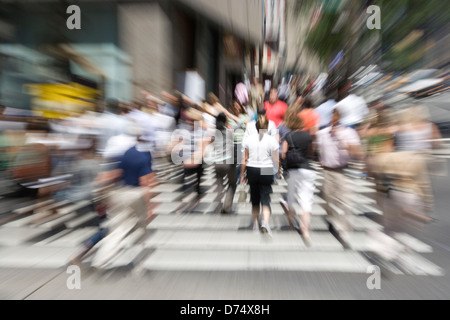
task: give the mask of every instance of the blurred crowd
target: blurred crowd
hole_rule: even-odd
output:
[[[182,181],[185,191],[195,190],[199,198],[206,192],[201,179],[205,166],[214,166],[217,180],[217,193],[225,194],[221,213],[233,214],[233,200],[238,188],[248,184],[254,221],[253,229],[272,236],[270,225],[272,184],[284,178],[288,186],[287,196],[281,203],[293,228],[295,215],[299,217],[299,228],[306,243],[313,242],[309,234],[316,175],[311,164],[318,163],[323,169],[323,196],[327,213],[342,225],[344,238],[351,229],[350,218],[355,212],[358,199],[350,177],[354,163],[362,167],[359,178],[370,179],[376,183],[378,207],[383,211],[384,236],[395,232],[412,232],[432,220],[433,198],[429,174],[433,164],[432,150],[441,147],[439,129],[429,120],[426,107],[414,104],[402,109],[386,104],[382,97],[369,102],[354,93],[350,82],[342,82],[337,85],[324,85],[306,77],[292,76],[277,83],[270,81],[261,84],[256,77],[251,84],[237,83],[232,103],[225,105],[211,91],[200,104],[179,91],[154,93],[142,91],[140,97],[130,102],[108,99],[101,110],[59,120],[52,120],[32,117],[15,119],[3,113],[2,118],[0,165],[3,197],[53,198],[73,202],[89,200],[99,217],[100,232],[86,244],[86,251],[106,235],[111,239],[96,263],[102,265],[131,230],[141,228],[153,218],[152,189],[165,181],[164,175],[157,175],[155,163],[170,163],[183,169]],[[10,126],[15,120],[24,123],[24,127],[18,129]],[[196,176],[191,184],[186,177]]]

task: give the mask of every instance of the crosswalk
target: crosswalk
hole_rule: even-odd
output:
[[[356,191],[353,215],[348,221],[352,231],[343,233],[344,228],[336,217],[328,216],[324,208],[325,202],[321,193],[323,178],[320,165],[312,164],[317,176],[311,222],[311,245],[305,243],[299,231],[297,218],[294,229],[290,228],[288,218],[279,202],[287,192],[286,180],[278,180],[272,189],[270,225],[274,234],[270,238],[258,231],[253,230],[253,221],[248,186],[243,187],[247,194],[246,199],[240,199],[239,188],[236,193],[233,205],[233,215],[220,214],[224,196],[216,192],[216,180],[213,166],[206,167],[201,182],[206,192],[199,197],[193,188],[186,190],[183,184],[183,169],[168,162],[159,161],[153,166],[162,183],[151,190],[154,216],[145,229],[138,229],[128,236],[126,241],[121,242],[116,254],[104,268],[131,267],[147,270],[225,271],[236,270],[314,271],[358,273],[366,273],[369,266],[377,263],[376,246],[370,234],[382,229],[381,225],[368,217],[367,213],[378,215],[383,213],[376,207],[374,182],[363,178],[357,168],[349,171]],[[39,203],[25,203],[1,218],[0,226],[0,267],[33,268],[64,268],[85,241],[99,231],[95,224],[96,215],[89,201],[72,202],[47,200]],[[440,276],[446,271],[422,256],[433,251],[432,247],[409,235],[399,233],[392,238],[393,244],[406,253],[394,264],[384,263],[392,273]],[[89,265],[98,250],[95,246],[83,263]],[[185,182],[194,182],[196,176],[190,176]],[[334,208],[338,214],[340,209]]]

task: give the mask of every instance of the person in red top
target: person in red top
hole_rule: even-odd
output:
[[[283,123],[284,117],[288,107],[286,103],[280,100],[278,100],[278,92],[277,88],[271,88],[269,97],[269,101],[264,102],[264,108],[266,111],[266,117],[269,121],[273,121],[275,124],[277,128],[282,121]]]
[[[313,135],[318,131],[320,123],[320,117],[319,113],[314,110],[312,101],[308,98],[307,97],[304,101],[302,109],[298,115],[302,120],[303,122],[303,131],[307,131],[312,135]]]

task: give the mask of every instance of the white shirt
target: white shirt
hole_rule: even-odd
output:
[[[124,134],[119,134],[121,135],[114,136],[109,139],[108,140],[102,155],[106,159],[115,159],[119,157],[123,156],[126,151],[133,146],[136,145],[137,141],[136,137]]]
[[[247,163],[247,167],[266,168],[273,168],[272,151],[278,151],[279,145],[276,139],[272,136],[266,133],[260,141],[259,134],[253,134],[244,139],[243,143],[243,147],[249,151],[249,157]]]
[[[317,132],[316,137],[319,150],[320,160],[321,165],[331,168],[341,168],[347,165],[351,159],[347,149],[348,146],[355,146],[360,145],[360,139],[357,133],[354,129],[343,126],[336,127],[335,137],[331,135],[331,126]]]
[[[369,113],[368,107],[363,98],[357,96],[353,94],[351,94],[336,104],[334,107],[338,109],[340,116],[340,123],[345,126],[348,126],[360,123],[363,119],[365,115]]]
[[[145,139],[145,140],[154,142],[156,138],[154,132],[156,127],[156,123],[155,118],[151,114],[135,109],[134,109],[126,115],[126,117],[135,121],[141,129],[143,131],[143,135]]]
[[[256,128],[256,121],[251,121],[247,124],[244,136],[244,141],[247,136],[254,135],[254,134],[258,135],[258,131]],[[267,133],[272,136],[274,136],[278,134],[278,130],[274,122],[269,120],[268,124],[268,128]]]
[[[320,118],[320,127],[328,126],[329,125],[331,121],[334,108],[336,104],[335,100],[333,99],[329,99],[331,100],[326,101],[316,108],[314,110],[319,114]]]
[[[208,134],[213,135],[215,135],[214,134],[216,127],[216,118],[208,113],[207,114],[206,112],[202,114],[203,121],[205,122],[207,126],[207,130]]]

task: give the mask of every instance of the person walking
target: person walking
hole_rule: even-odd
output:
[[[242,143],[247,125],[249,123],[250,119],[244,107],[240,103],[237,99],[235,99],[231,109],[231,113],[234,117],[228,117],[227,126],[233,131],[234,149],[234,163],[236,166],[237,181],[240,182],[240,176],[242,157],[243,159]]]
[[[233,135],[232,130],[226,128],[227,117],[224,113],[220,113],[217,117],[216,122],[216,129],[213,141],[207,148],[205,152],[205,162],[207,163],[214,164],[217,181],[217,191],[221,199],[224,189],[223,183],[226,176],[228,179],[228,187],[225,198],[222,213],[228,214],[232,213],[232,205],[234,196],[236,189],[237,176],[236,171],[236,166],[233,160]]]
[[[303,107],[301,111],[299,112],[298,117],[302,118],[303,125],[303,129],[304,131],[308,131],[311,135],[315,135],[319,128],[320,120],[320,115],[314,110],[314,106],[311,99],[310,98],[306,98],[303,103]]]
[[[286,112],[284,120],[278,127],[279,143],[280,148],[279,149],[281,164],[283,170],[282,175],[286,180],[288,176],[288,172],[284,165],[284,161],[281,157],[283,143],[285,140],[287,134],[291,132],[290,127],[293,127],[291,123],[297,121],[299,110],[300,112],[301,105],[296,105],[294,104],[289,106]],[[286,214],[290,217],[290,213],[286,194],[283,194],[280,203],[282,207]],[[293,228],[292,220],[289,219],[290,228]]]
[[[243,146],[245,151],[244,160],[241,166],[241,183],[244,184],[246,179],[245,174],[247,172],[247,179],[250,186],[250,191],[252,207],[252,211],[254,220],[253,229],[258,231],[259,227],[259,217],[261,206],[262,210],[263,220],[261,224],[261,231],[271,236],[272,234],[269,222],[271,212],[270,203],[270,194],[272,193],[273,173],[273,167],[278,168],[278,173],[280,176],[279,155],[279,145],[277,139],[267,133],[269,123],[264,110],[260,110],[258,116],[258,120],[256,124],[257,133],[251,134],[246,137],[243,142]]]
[[[362,159],[364,155],[362,151],[360,139],[355,129],[342,125],[340,121],[340,112],[335,108],[332,118],[330,126],[317,132],[316,137],[316,141],[319,153],[319,157],[320,163],[323,169],[323,196],[326,203],[325,208],[328,215],[333,216],[340,219],[343,224],[344,229],[343,238],[346,236],[346,232],[350,231],[350,225],[348,219],[352,213],[354,202],[354,186],[344,172],[344,170],[350,161]],[[342,216],[336,211],[340,209],[344,215]]]
[[[332,116],[334,108],[336,104],[337,94],[336,90],[329,89],[326,93],[326,98],[327,100],[319,105],[318,107],[314,109],[319,115],[320,121],[319,126],[319,130],[321,130],[329,126]]]
[[[288,108],[287,104],[279,99],[278,96],[278,91],[276,87],[275,87],[270,90],[269,101],[264,102],[264,108],[266,112],[266,116],[268,120],[273,121],[276,127],[280,126],[279,125],[284,119],[285,114]]]
[[[313,154],[312,149],[312,137],[309,132],[303,130],[303,122],[301,118],[297,117],[291,117],[286,124],[291,131],[286,135],[282,146],[281,157],[285,162],[285,169],[287,170],[289,222],[292,227],[292,219],[298,211],[300,218],[300,229],[306,245],[310,245],[311,240],[309,235],[310,223],[314,192],[315,171],[310,168],[309,163],[309,157]]]

